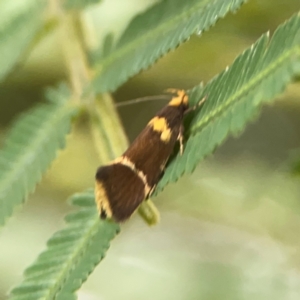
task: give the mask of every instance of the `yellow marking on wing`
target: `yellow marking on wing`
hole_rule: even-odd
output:
[[[153,117],[155,118],[151,119],[147,126],[151,126],[154,131],[159,132],[161,133],[160,138],[163,142],[167,143],[170,141],[171,135],[172,135],[171,130],[168,126],[166,119],[162,117]]]
[[[97,207],[100,214],[101,214],[102,211],[104,211],[107,217],[110,218],[112,217],[112,211],[105,189],[103,185],[100,181],[96,181],[95,191],[95,195]]]
[[[150,187],[148,184],[147,177],[144,173],[143,171],[139,170],[135,167],[135,165],[128,157],[124,156],[121,156],[117,158],[111,163],[116,164],[118,164],[119,163],[128,167],[137,174],[137,175],[143,182],[145,187],[144,188],[145,196],[147,196],[151,188]]]
[[[171,137],[171,130],[169,129],[167,129],[162,132],[160,137],[162,141],[166,142],[170,142],[169,141]]]

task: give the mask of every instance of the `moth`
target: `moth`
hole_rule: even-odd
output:
[[[151,195],[163,173],[164,169],[177,141],[180,143],[180,153],[183,154],[183,119],[184,115],[189,109],[189,102],[188,96],[184,90],[173,90],[167,90],[174,95],[166,106],[161,109],[150,121],[129,147],[122,155],[106,165],[99,167],[96,173],[95,196],[97,206],[101,219],[111,218],[118,222],[122,222],[128,219],[143,201]]]

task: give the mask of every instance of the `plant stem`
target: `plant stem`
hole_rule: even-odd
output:
[[[98,97],[91,92],[86,92],[85,89],[91,81],[91,71],[88,62],[86,52],[86,43],[82,41],[87,29],[91,30],[91,26],[80,26],[82,21],[79,13],[74,12],[67,15],[62,15],[62,40],[69,76],[73,91],[73,97],[75,101],[84,105],[87,109],[90,119],[90,126],[95,147],[101,164],[104,164],[121,155],[128,146],[128,141],[124,131],[112,98],[110,94],[103,94]],[[149,200],[143,202],[138,211],[147,224],[152,225],[157,223],[159,219],[159,214],[154,204]]]

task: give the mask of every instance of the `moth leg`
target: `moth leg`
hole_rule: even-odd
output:
[[[191,107],[190,107],[184,112],[184,116],[185,115],[193,111],[194,111],[201,106],[202,106],[205,101],[206,101],[207,97],[208,96],[204,96],[199,102]]]
[[[164,91],[168,93],[177,94],[179,90],[180,92],[180,89],[173,88],[169,88],[165,90]]]
[[[151,196],[155,189],[157,185],[158,184],[156,184],[152,186],[150,191],[148,195],[148,198]]]
[[[183,153],[184,148],[183,143],[183,137],[184,127],[181,125],[179,129],[179,133],[177,139],[179,141],[180,147],[180,155],[184,154]]]
[[[160,169],[161,173],[159,177],[160,180],[162,176],[163,176],[166,164],[168,160],[166,160],[161,164]]]
[[[107,214],[106,214],[105,210],[101,209],[100,217],[103,221],[104,220],[107,218]]]

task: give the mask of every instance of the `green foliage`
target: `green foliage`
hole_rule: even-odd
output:
[[[229,134],[237,135],[242,130],[247,122],[255,117],[261,104],[274,100],[275,96],[282,92],[295,76],[300,74],[300,16],[296,15],[287,22],[279,27],[269,42],[269,34],[263,35],[259,40],[236,59],[232,65],[214,78],[203,88],[201,84],[190,92],[191,103],[196,104],[205,94],[208,98],[202,109],[196,113],[188,130],[189,137],[182,156],[178,156],[171,162],[158,186],[158,190],[162,189],[167,183],[177,181],[183,174],[192,172],[200,161],[222,143]]]
[[[197,0],[184,1],[180,0],[166,0],[159,3],[134,19],[116,44],[115,48],[99,62],[98,71],[97,75],[95,76],[93,88],[99,92],[113,91],[127,80],[128,78],[149,67],[159,58],[182,43],[195,33],[199,34],[206,30],[211,26],[220,18],[224,17],[228,12],[237,10],[240,5],[246,0],[218,0],[214,1],[206,0],[201,1]]]
[[[110,95],[104,94],[97,99],[96,92],[105,92],[115,90],[130,77],[149,67],[159,58],[182,43],[195,33],[199,35],[228,13],[237,10],[245,0],[188,0],[166,0],[160,2],[133,19],[118,41],[114,44],[112,33],[107,35],[99,53],[88,53],[84,30],[68,35],[67,28],[75,25],[80,27],[80,19],[77,14],[68,14],[68,10],[61,10],[59,15],[55,16],[59,22],[69,24],[60,28],[68,38],[61,42],[70,55],[65,55],[72,87],[72,91],[65,87],[49,90],[46,95],[50,102],[39,104],[21,116],[8,134],[3,148],[0,153],[0,225],[4,224],[5,220],[12,215],[15,207],[21,204],[34,189],[56,156],[58,150],[64,148],[66,136],[70,130],[71,120],[77,120],[73,116],[83,110],[87,115],[102,163],[113,157],[123,149],[127,142],[123,132],[113,104]],[[300,16],[296,15],[279,27],[270,40],[268,34],[263,35],[254,45],[239,56],[231,66],[212,79],[206,86],[199,85],[189,92],[191,104],[195,104],[205,95],[207,100],[202,108],[190,114],[186,121],[186,141],[185,150],[182,156],[177,155],[169,164],[163,178],[158,185],[157,192],[161,190],[167,183],[175,181],[185,173],[190,173],[203,158],[208,155],[230,135],[237,135],[249,120],[253,119],[262,104],[270,101],[284,89],[300,71]],[[47,244],[47,248],[25,272],[23,281],[10,293],[10,299],[62,299],[76,299],[75,293],[104,256],[109,246],[110,242],[119,231],[119,225],[109,221],[100,221],[95,205],[93,190],[74,195],[70,201],[79,209],[65,217],[66,227],[54,234]],[[40,29],[44,27],[43,17],[46,1],[41,0],[0,2],[0,80],[4,80],[21,56],[25,54]],[[58,3],[67,8],[80,10],[90,4],[101,2],[96,0],[66,0]],[[143,214],[153,216],[153,212],[145,202],[146,207]],[[91,93],[82,93],[87,86],[92,89]],[[89,54],[94,66],[87,65]],[[12,6],[19,2],[18,9]]]
[[[35,188],[36,184],[40,181],[43,174],[49,167],[51,163],[56,156],[58,150],[64,148],[65,144],[65,138],[70,129],[71,118],[75,111],[67,102],[70,97],[69,92],[64,88],[56,91],[49,89],[48,96],[51,103],[40,104],[29,111],[20,116],[12,128],[8,135],[3,148],[0,153],[0,163],[1,167],[0,180],[0,225],[4,224],[6,219],[11,216],[16,206],[20,205]]]
[[[100,221],[95,206],[94,195],[93,190],[80,194],[74,195],[71,200],[72,204],[80,208],[78,211],[68,214],[65,219],[67,227],[55,233],[50,239],[47,244],[47,250],[40,254],[36,262],[25,270],[23,282],[11,291],[10,299],[16,300],[27,299],[58,299],[62,300],[75,299],[74,293],[87,278],[91,272],[104,256],[110,242],[119,231],[119,226],[113,222],[107,221]]]
[[[1,1],[0,4],[0,80],[3,80],[4,78],[11,70],[15,65],[31,43],[41,28],[43,19],[43,12],[47,4],[47,0],[19,0],[15,1]]]
[[[297,162],[296,164],[292,166],[292,170],[291,170],[294,175],[299,176],[300,174],[300,162]]]
[[[100,0],[64,0],[64,7],[67,9],[83,9],[88,6],[94,4],[100,3],[102,1]]]

